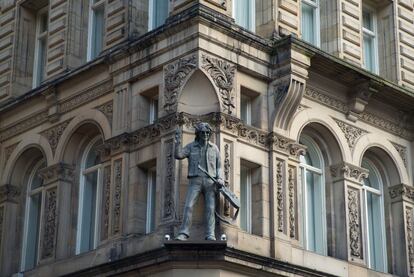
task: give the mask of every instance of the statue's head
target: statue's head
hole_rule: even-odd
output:
[[[209,141],[211,134],[212,130],[209,124],[204,122],[200,122],[195,126],[195,130],[196,140],[199,141],[201,140],[206,142]]]

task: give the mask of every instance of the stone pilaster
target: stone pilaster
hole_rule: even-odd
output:
[[[335,233],[331,235],[332,239],[331,243],[336,246],[333,250],[332,256],[362,264],[366,264],[366,259],[364,253],[364,235],[362,225],[363,210],[362,203],[362,187],[364,178],[368,178],[368,172],[366,169],[344,162],[330,167],[330,175],[332,179],[332,192],[333,202],[332,211],[335,215],[334,222],[332,222],[333,228]]]
[[[123,133],[130,131],[130,125],[131,119],[130,121],[131,107],[131,93],[129,84],[126,84],[119,87],[115,88],[114,100],[113,109],[113,135],[116,136]]]

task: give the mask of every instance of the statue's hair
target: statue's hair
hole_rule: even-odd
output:
[[[212,129],[208,123],[204,122],[200,122],[195,125],[195,133],[196,137],[195,138],[196,142],[199,138],[199,136],[200,132],[204,129],[207,129],[211,134],[212,130]]]

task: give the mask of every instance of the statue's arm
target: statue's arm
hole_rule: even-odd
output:
[[[223,173],[221,165],[221,156],[219,151],[217,147],[216,150],[216,172],[217,183],[222,186],[224,185],[223,177]]]
[[[180,129],[177,129],[175,136],[175,158],[180,160],[188,157],[189,155],[189,149],[188,145],[183,149],[181,141],[181,137],[182,135]]]

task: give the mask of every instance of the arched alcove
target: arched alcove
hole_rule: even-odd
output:
[[[178,102],[178,111],[196,115],[200,115],[220,111],[220,104],[213,86],[207,77],[199,70],[196,70],[193,74],[188,81],[183,89]]]

